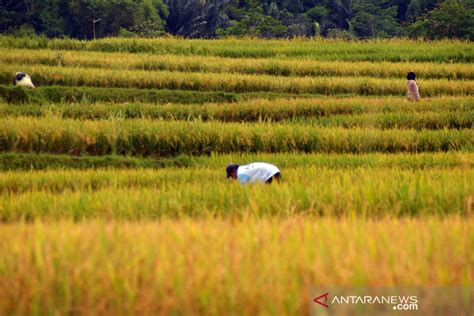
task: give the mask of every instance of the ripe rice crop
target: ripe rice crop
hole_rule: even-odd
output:
[[[214,116],[186,115],[184,110],[175,115],[171,112],[167,112],[162,109],[156,110],[156,106],[149,111],[143,111],[143,107],[118,107],[122,110],[101,107],[102,111],[91,111],[91,107],[81,108],[47,107],[42,109],[37,107],[2,108],[0,104],[0,115],[10,114],[33,116],[48,116],[79,119],[88,118],[98,119],[119,118],[136,118],[180,120],[191,121],[203,121],[216,120],[228,122],[237,122],[264,121],[275,122],[279,121],[303,124],[316,127],[342,127],[346,128],[363,127],[386,129],[396,128],[401,129],[413,129],[420,130],[429,129],[433,130],[446,129],[459,129],[472,128],[474,120],[474,111],[464,112],[439,112],[405,113],[401,112],[351,115],[338,115],[321,117],[303,116],[292,116],[280,119],[281,112],[274,112],[279,116],[274,118],[270,115],[255,117],[241,115],[242,113],[230,113],[231,115],[222,117],[223,121]]]
[[[126,87],[207,91],[242,92],[253,92],[306,93],[333,95],[334,94],[350,93],[364,95],[406,95],[406,79],[381,79],[366,77],[293,77],[258,75],[195,73],[167,72],[116,70],[97,68],[77,68],[34,65],[28,67],[28,71],[37,85],[56,85],[79,86],[108,87]],[[474,81],[452,81],[444,79],[426,80],[419,83],[421,94],[425,96],[452,95],[471,95],[474,91]],[[0,83],[7,84],[11,81],[12,75],[19,69],[23,68],[19,65],[6,65],[0,71]]]
[[[424,63],[400,62],[396,63],[384,62],[354,62],[332,61],[320,61],[308,59],[289,60],[269,58],[263,59],[228,58],[197,56],[155,55],[91,52],[40,50],[15,50],[15,54],[11,54],[10,49],[0,49],[0,62],[7,64],[20,64],[26,67],[37,64],[55,66],[103,68],[127,70],[141,70],[195,72],[232,73],[261,75],[296,76],[345,76],[358,77],[363,76],[381,78],[404,78],[409,71],[415,71],[420,79],[474,79],[474,64],[448,63],[441,64],[437,63]]]
[[[0,188],[0,222],[41,220],[73,219],[78,220],[93,218],[136,220],[191,217],[201,218],[214,217],[244,218],[249,216],[258,218],[273,217],[290,217],[302,214],[315,217],[334,216],[342,217],[353,216],[368,218],[438,215],[458,214],[463,215],[470,213],[469,198],[472,200],[474,170],[465,168],[413,170],[391,168],[338,170],[314,167],[285,168],[282,172],[283,182],[271,186],[265,185],[244,186],[225,178],[225,165],[210,169],[204,168],[117,171],[113,170],[12,172],[1,173]]]
[[[172,103],[158,105],[139,103],[97,103],[91,104],[83,102],[73,104],[65,102],[61,103],[44,105],[34,104],[24,104],[17,106],[0,102],[0,116],[42,116],[53,115],[64,118],[87,119],[128,118],[140,118],[178,120],[202,120],[207,121],[214,120],[226,122],[283,121],[298,118],[316,118],[339,115],[386,114],[418,114],[438,112],[440,116],[457,115],[466,115],[474,110],[474,97],[445,97],[425,99],[415,103],[409,102],[404,98],[394,97],[375,98],[371,97],[346,97],[344,98],[295,98],[259,99],[247,100],[236,103],[207,103],[199,106],[186,104]]]
[[[324,39],[306,40],[302,39],[286,40],[232,39],[214,40],[195,40],[171,38],[140,39],[109,38],[92,41],[84,41],[69,39],[23,38],[0,36],[0,47],[7,48],[50,49],[61,50],[116,52],[185,55],[212,56],[239,58],[310,58],[318,60],[367,61],[387,61],[398,62],[402,61],[423,62],[463,62],[470,63],[474,61],[474,49],[469,42],[450,40],[431,42],[404,40],[373,40],[364,42]]]
[[[239,112],[220,118],[215,116],[185,115],[186,111],[180,111],[177,116],[171,112],[167,112],[162,109],[151,108],[151,111],[143,111],[143,107],[119,107],[120,110],[101,107],[102,111],[91,111],[91,107],[84,108],[78,107],[76,109],[51,107],[42,109],[37,107],[5,108],[0,107],[0,115],[10,114],[33,116],[54,116],[64,118],[74,118],[78,119],[89,118],[97,119],[118,118],[136,118],[181,120],[192,121],[203,120],[201,121],[216,120],[230,122],[270,121],[268,122],[286,121],[318,127],[335,127],[339,126],[344,128],[363,127],[386,129],[396,128],[403,129],[415,129],[420,130],[429,129],[433,130],[446,129],[457,129],[472,128],[474,120],[474,111],[466,112],[438,112],[406,113],[400,112],[375,114],[339,115],[322,117],[300,116],[292,116],[281,119],[281,112],[274,112],[279,116],[274,118],[267,113],[261,116],[246,116]]]
[[[305,123],[318,127],[331,127],[340,126],[345,128],[364,127],[387,129],[391,129],[395,128],[402,129],[411,129],[422,130],[429,129],[431,130],[472,128],[474,121],[474,111],[462,113],[443,113],[435,112],[413,113],[366,114],[349,116],[345,115],[340,115],[313,119],[303,118],[304,119],[297,118],[292,120],[292,122]]]
[[[199,122],[135,120],[81,121],[53,118],[19,118],[4,118],[0,123],[0,152],[12,151],[19,152],[90,154],[94,155],[115,154],[146,156],[172,156],[181,154],[200,155],[215,153],[246,152],[266,152],[270,153],[285,152],[325,152],[344,153],[393,152],[430,152],[454,150],[472,150],[474,145],[474,129],[456,130],[417,131],[413,130],[385,130],[365,128],[346,129],[342,128],[320,128],[299,124],[271,124],[267,123],[243,124],[212,122],[207,123]]]
[[[233,160],[245,164],[254,161],[271,161],[282,168],[312,166],[339,169],[366,168],[392,168],[396,167],[402,169],[452,168],[456,167],[471,168],[474,163],[474,154],[465,152],[453,152],[406,154],[307,154],[300,153],[296,154],[291,153],[277,154],[237,154],[202,156],[192,156],[182,155],[175,157],[138,157],[113,155],[93,156],[80,156],[20,153],[6,152],[8,153],[0,153],[0,170],[26,170],[111,168],[118,169],[186,167],[205,167],[209,168],[226,165]]]
[[[272,314],[284,315],[309,314],[313,288],[324,288],[329,284],[336,286],[395,286],[402,284],[407,287],[472,285],[472,272],[471,267],[474,220],[456,217],[370,221],[358,219],[322,219],[315,221],[302,216],[280,221],[270,219],[237,221],[221,220],[194,221],[190,220],[130,223],[97,221],[74,223],[66,221],[47,223],[4,225],[0,231],[0,298],[0,314],[180,314],[184,315],[205,314],[222,315],[232,313],[243,315]]]
[[[447,286],[473,288],[472,249],[474,242],[473,200],[474,190],[474,45],[465,41],[413,41],[404,39],[356,41],[316,39],[269,40],[247,39],[189,40],[173,38],[76,40],[0,36],[0,250],[0,315],[56,315],[71,314],[98,315],[281,315],[312,314],[314,290],[331,285],[351,288]],[[248,164],[259,160],[279,166],[282,178],[279,183],[246,185],[225,177],[228,163]],[[422,100],[414,103],[406,101],[406,72],[415,70]],[[31,90],[11,85],[16,71],[28,72],[38,87]],[[440,313],[423,302],[419,305],[424,314]]]

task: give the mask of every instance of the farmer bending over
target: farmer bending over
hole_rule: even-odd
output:
[[[237,179],[243,184],[250,183],[252,184],[257,182],[268,183],[272,183],[273,179],[280,181],[281,176],[280,171],[277,167],[271,164],[261,162],[257,162],[246,165],[240,166],[236,164],[229,164],[226,169],[227,178]]]

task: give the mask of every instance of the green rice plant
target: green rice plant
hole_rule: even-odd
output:
[[[466,203],[472,196],[474,170],[465,168],[410,170],[396,168],[354,169],[332,169],[309,166],[281,169],[282,182],[271,186],[263,184],[243,186],[237,182],[225,178],[225,165],[209,168],[201,168],[149,170],[109,170],[10,172],[2,172],[0,180],[0,222],[70,219],[79,220],[90,218],[141,220],[190,217],[196,218],[222,217],[245,218],[249,216],[258,218],[277,217],[286,218],[304,214],[316,217],[335,216],[339,217],[354,216],[369,218],[458,214],[465,215],[470,213]]]
[[[427,129],[433,130],[448,129],[457,129],[472,128],[474,121],[474,111],[461,113],[453,112],[444,113],[436,112],[414,113],[396,113],[373,114],[351,115],[352,116],[342,115],[332,116],[320,118],[293,118],[292,122],[304,123],[319,127],[328,127],[341,126],[346,128],[363,127],[367,127],[385,129],[394,129],[392,128],[424,130]]]
[[[212,168],[226,165],[230,162],[237,162],[241,164],[245,164],[257,161],[269,161],[282,168],[302,168],[310,166],[334,169],[381,168],[392,168],[416,170],[419,169],[440,168],[451,168],[458,167],[471,169],[474,165],[474,153],[470,152],[441,152],[439,153],[421,153],[415,154],[399,153],[383,154],[379,153],[361,154],[318,154],[290,153],[268,154],[264,153],[248,154],[235,153],[224,155],[215,155],[200,157],[194,157],[180,156],[176,158],[183,162],[181,166],[203,167]]]
[[[428,129],[436,130],[443,129],[457,129],[472,128],[474,120],[474,111],[466,112],[434,112],[412,113],[397,112],[391,113],[324,116],[326,117],[296,116],[281,119],[282,113],[270,112],[263,116],[244,116],[242,112],[230,112],[228,116],[224,116],[222,121],[228,122],[253,121],[267,121],[274,122],[279,121],[306,124],[317,127],[333,127],[340,126],[345,128],[366,127],[385,129],[397,128],[402,129],[415,129],[419,130]],[[185,115],[187,111],[180,109],[178,113],[169,112],[164,109],[158,109],[154,106],[147,108],[151,111],[145,111],[141,106],[95,107],[87,106],[86,108],[79,106],[73,108],[69,106],[42,108],[35,106],[13,108],[9,106],[5,107],[0,106],[0,115],[33,116],[41,116],[56,115],[63,118],[88,119],[104,119],[117,117],[124,118],[140,118],[194,121],[199,120],[208,121],[221,120],[217,117],[199,114],[201,109],[189,112],[198,112],[189,115]],[[278,115],[275,119],[271,114]]]
[[[41,155],[33,154],[4,153],[0,155],[0,170],[30,170],[53,169],[67,169],[65,168],[76,169],[103,168],[122,168],[126,169],[139,168],[154,168],[165,167],[166,160],[156,160],[148,158],[143,158],[105,155],[107,156],[88,156],[79,157],[64,155],[53,155],[45,154]],[[176,159],[177,163],[180,160]]]
[[[109,38],[91,41],[85,41],[69,39],[23,38],[0,36],[0,47],[7,48],[16,48],[88,51],[162,54],[212,56],[239,58],[310,58],[318,60],[365,61],[387,61],[398,62],[402,61],[433,62],[462,62],[471,63],[474,59],[474,47],[468,42],[453,40],[447,40],[432,42],[401,39],[379,40],[372,40],[363,42],[326,39],[263,40],[259,39],[194,40],[173,38],[139,39]]]
[[[204,167],[211,168],[217,166],[223,166],[232,161],[237,161],[243,164],[250,163],[254,161],[271,161],[280,167],[315,166],[339,169],[366,168],[382,168],[395,167],[403,169],[450,168],[456,167],[471,168],[474,163],[474,153],[460,152],[408,154],[300,154],[287,153],[283,154],[237,154],[202,156],[193,156],[181,155],[176,157],[156,158],[145,158],[113,155],[95,156],[81,156],[14,153],[9,152],[0,154],[0,170],[32,170],[55,169],[90,169],[107,168],[122,169],[182,167]]]
[[[0,99],[10,104],[48,104],[52,102],[75,103],[85,104],[97,102],[138,102],[161,103],[201,104],[208,102],[235,102],[239,100],[240,95],[234,93],[216,92],[206,92],[175,90],[142,89],[132,88],[108,88],[51,86],[41,87],[34,89],[27,89],[19,87],[0,85]]]
[[[331,95],[349,93],[363,95],[406,95],[406,80],[394,79],[381,79],[365,77],[293,77],[258,75],[195,73],[186,73],[162,71],[160,72],[117,70],[97,68],[77,68],[34,65],[27,68],[36,85],[56,85],[79,86],[108,87],[126,87],[204,91],[248,92],[306,93]],[[419,83],[421,96],[456,95],[471,95],[474,90],[474,81],[466,81],[462,80],[454,81],[440,79],[438,80],[425,80]],[[23,68],[19,65],[5,65],[0,71],[0,83],[8,84],[11,80],[14,73]]]
[[[409,102],[404,98],[398,97],[385,97],[381,98],[365,97],[323,98],[292,98],[258,99],[245,100],[246,96],[239,95],[240,102],[212,103],[207,103],[196,106],[196,104],[172,103],[159,105],[150,103],[92,103],[87,102],[44,104],[45,105],[30,103],[19,106],[0,102],[0,116],[30,116],[37,117],[55,115],[65,118],[84,119],[105,119],[113,117],[161,119],[170,120],[193,120],[235,122],[271,121],[275,122],[306,118],[318,118],[342,115],[341,119],[348,115],[381,114],[410,114],[417,115],[426,114],[433,115],[433,112],[438,112],[440,116],[459,115],[464,116],[474,111],[474,97],[449,97],[427,98],[415,103]],[[184,95],[182,99],[186,101]]]
[[[368,62],[320,61],[309,59],[290,60],[270,58],[255,59],[210,57],[202,56],[151,55],[147,54],[110,53],[94,52],[66,51],[20,49],[11,54],[11,49],[0,48],[0,63],[22,65],[26,67],[33,65],[65,66],[69,67],[118,69],[123,70],[140,70],[194,72],[231,73],[262,75],[295,76],[349,76],[353,77],[366,76],[381,78],[404,78],[409,71],[415,71],[420,79],[465,79],[470,80],[474,79],[474,63],[427,63],[399,62],[395,63],[389,62]]]
[[[434,130],[447,129],[459,129],[472,128],[474,120],[474,111],[464,112],[437,112],[407,113],[403,112],[383,113],[368,113],[353,115],[336,115],[319,117],[307,115],[315,110],[308,111],[304,116],[292,116],[284,118],[285,113],[272,111],[257,117],[258,109],[254,109],[251,115],[245,117],[245,112],[231,111],[224,112],[216,106],[212,110],[220,110],[220,114],[227,113],[221,120],[226,122],[249,122],[254,121],[261,122],[265,121],[274,122],[279,121],[309,125],[317,127],[335,127],[339,126],[344,128],[365,127],[385,129],[394,129],[392,128],[421,130],[428,129]],[[194,121],[198,120],[207,121],[221,121],[219,116],[210,116],[208,112],[203,116],[202,107],[183,109],[173,105],[172,109],[177,109],[177,113],[170,112],[169,107],[159,108],[155,106],[142,107],[137,105],[131,106],[125,105],[113,106],[72,106],[67,104],[59,107],[54,106],[46,107],[32,106],[22,107],[0,106],[0,116],[55,116],[63,118],[88,119],[131,118],[143,118]],[[286,108],[291,111],[291,107]],[[296,115],[295,111],[291,114]]]
[[[80,121],[56,118],[19,118],[6,118],[0,121],[0,151],[69,154],[77,155],[82,154],[100,155],[111,154],[146,156],[174,156],[182,154],[197,155],[238,152],[250,153],[263,152],[271,153],[286,152],[366,153],[373,152],[430,152],[454,150],[472,150],[474,143],[474,133],[473,129],[457,130],[419,131],[411,130],[383,130],[367,128],[346,129],[342,128],[321,128],[299,124],[272,124],[268,123],[242,124],[213,122],[153,121],[144,119],[136,120],[115,119],[106,121]]]

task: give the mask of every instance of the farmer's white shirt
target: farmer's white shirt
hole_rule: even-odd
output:
[[[267,163],[257,162],[258,163],[253,163],[246,165],[240,166],[237,171],[237,177],[239,181],[243,184],[250,183],[252,184],[256,182],[265,182],[275,175],[276,173],[280,172],[276,166]]]

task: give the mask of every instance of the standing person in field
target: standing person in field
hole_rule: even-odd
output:
[[[242,184],[260,182],[270,184],[275,179],[278,183],[281,177],[279,169],[275,166],[271,164],[260,162],[256,162],[246,165],[240,166],[237,164],[229,164],[226,169],[227,178],[237,179]]]
[[[407,81],[408,79],[407,86],[407,99],[411,101],[418,101],[420,100],[420,96],[418,88],[416,81],[416,74],[413,72],[409,72],[407,75]]]

